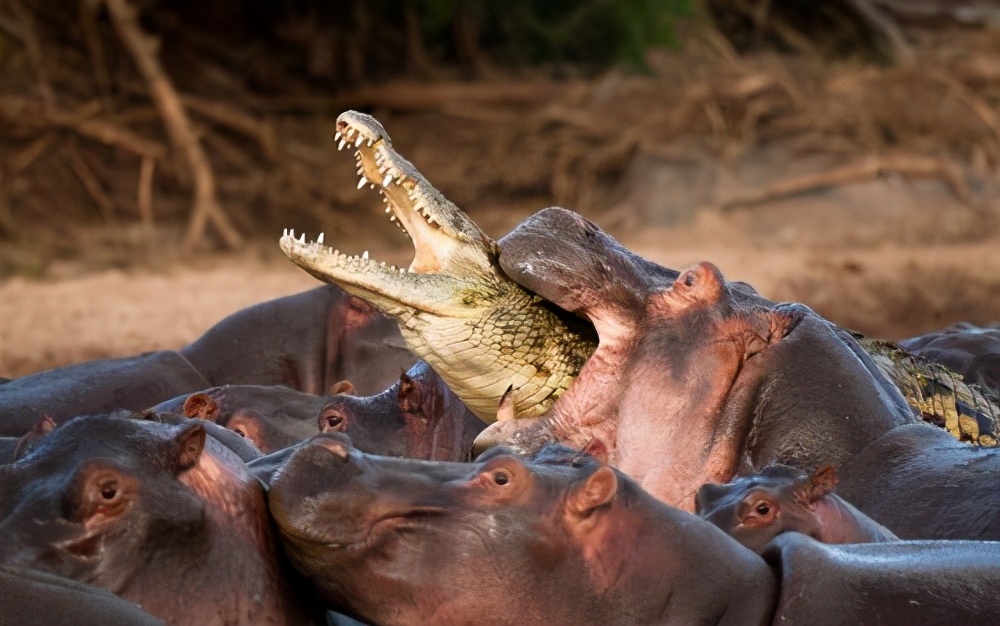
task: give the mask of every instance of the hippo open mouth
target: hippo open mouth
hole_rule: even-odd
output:
[[[286,230],[280,241],[281,248],[296,263],[323,280],[334,280],[353,293],[394,310],[401,304],[417,309],[434,312],[448,312],[426,296],[430,282],[447,282],[449,278],[493,273],[490,257],[492,241],[469,219],[429,183],[411,163],[395,152],[388,134],[379,122],[370,116],[349,110],[338,117],[336,138],[339,150],[353,146],[359,179],[358,190],[367,185],[381,195],[391,222],[396,223],[413,241],[415,253],[408,269],[370,259],[367,250],[360,255],[349,255],[325,244],[322,232],[314,242],[307,242],[304,232],[297,239],[294,230]],[[322,267],[322,273],[312,268]]]

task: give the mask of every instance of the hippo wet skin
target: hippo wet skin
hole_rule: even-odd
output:
[[[261,303],[239,311],[220,321],[197,340],[180,351],[210,382],[199,389],[227,384],[240,385],[282,385],[314,395],[325,395],[339,381],[350,380],[360,393],[376,393],[391,385],[401,370],[414,364],[415,358],[406,346],[395,322],[376,310],[363,300],[349,295],[337,286],[327,285],[301,293]]]
[[[75,626],[162,626],[164,622],[146,613],[138,606],[104,590],[60,577],[28,569],[13,567],[0,567],[0,626],[48,626],[68,624]]]
[[[377,624],[624,624],[769,624],[776,594],[774,575],[763,561],[707,522],[654,500],[618,471],[564,448],[546,450],[526,461],[497,448],[471,464],[424,461],[367,455],[353,448],[345,435],[320,434],[291,451],[285,464],[270,475],[269,504],[287,554],[331,608]]]
[[[451,390],[426,362],[419,361],[390,388],[379,394],[368,397],[341,395],[328,399],[319,416],[319,430],[323,432],[343,432],[350,436],[352,442],[359,450],[374,454],[434,460],[457,461],[468,458],[474,439],[486,427]]]
[[[832,466],[822,467],[811,475],[788,466],[774,465],[753,476],[740,477],[725,485],[707,484],[700,488],[696,497],[696,511],[699,516],[713,523],[745,546],[759,553],[777,535],[786,532],[802,533],[824,543],[848,544],[893,541],[899,540],[893,533],[832,492],[837,480]]]
[[[871,544],[826,545],[799,533],[785,533],[775,538],[762,554],[781,573],[781,596],[774,619],[775,626],[801,624],[813,626],[859,625],[864,626],[937,626],[948,624],[967,626],[995,626],[1000,620],[1000,542],[954,541],[911,541]]]
[[[61,423],[75,416],[97,414],[119,409],[138,411],[183,393],[189,393],[211,386],[189,361],[174,351],[160,351],[127,358],[99,360],[58,368],[19,378],[4,384],[0,390],[0,436],[20,436],[27,432],[38,420],[47,415]]]
[[[78,417],[40,436],[14,464],[0,466],[0,566],[30,568],[101,587],[141,606],[143,610],[169,624],[189,625],[322,623],[321,610],[296,595],[288,572],[284,571],[273,537],[262,488],[236,456],[205,433],[203,426],[195,421],[175,426],[135,419],[131,413]]]

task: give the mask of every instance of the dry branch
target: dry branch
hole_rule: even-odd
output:
[[[914,155],[894,155],[884,157],[874,156],[865,158],[859,162],[843,166],[824,172],[783,179],[771,184],[723,201],[717,206],[721,210],[728,210],[738,207],[743,207],[781,199],[791,196],[824,188],[837,186],[872,179],[886,172],[893,172],[908,176],[942,178],[959,198],[971,204],[972,200],[971,194],[959,170],[949,162],[937,158]]]
[[[71,169],[81,182],[106,222],[110,224],[114,222],[114,203],[86,161],[74,142],[68,142],[61,148]]]
[[[236,248],[242,244],[243,238],[230,222],[216,196],[214,176],[209,162],[192,128],[178,93],[161,68],[155,52],[156,41],[143,33],[137,19],[137,11],[124,0],[104,0],[119,37],[131,55],[148,86],[152,98],[162,116],[172,142],[184,158],[194,181],[195,193],[193,210],[185,239],[185,246],[191,248],[202,239],[206,224],[211,221],[227,247]]]
[[[138,182],[137,203],[140,219],[147,232],[151,232],[154,226],[154,222],[152,206],[152,187],[155,165],[155,160],[147,157],[142,160],[140,168],[140,173]]]

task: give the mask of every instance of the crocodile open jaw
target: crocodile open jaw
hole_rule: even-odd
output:
[[[322,234],[314,242],[287,230],[279,243],[289,259],[320,280],[338,285],[395,318],[410,349],[427,361],[475,414],[487,421],[494,421],[500,397],[511,385],[517,417],[535,417],[546,411],[572,381],[594,348],[594,342],[568,327],[540,298],[524,291],[501,272],[498,245],[392,148],[391,140],[382,125],[368,115],[350,111],[338,117],[336,140],[340,149],[354,149],[360,189],[366,185],[378,190],[386,203],[386,213],[412,238],[415,250],[413,262],[405,269],[370,259],[367,253],[352,257],[326,245]]]

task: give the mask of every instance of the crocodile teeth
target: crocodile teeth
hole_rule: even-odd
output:
[[[321,244],[323,244],[324,240],[324,233],[321,232],[317,239],[316,238],[316,243]]]
[[[386,175],[382,182],[382,186],[387,188],[390,183],[391,183],[393,179],[391,175]]]
[[[364,140],[364,138],[358,132],[358,137],[356,141],[355,140],[355,145],[356,147],[360,147]]]
[[[357,187],[359,190],[368,182],[365,176],[362,175],[358,184]]]
[[[304,244],[306,243],[305,238],[306,236],[304,232],[303,232],[298,240],[300,244]]]
[[[362,259],[364,260],[368,260],[369,256],[369,254],[367,250],[363,252]]]
[[[338,145],[338,150],[342,150],[346,144],[346,143],[345,139],[340,139]]]
[[[367,142],[367,146],[369,147],[373,146],[374,140],[372,139],[368,139]]]

